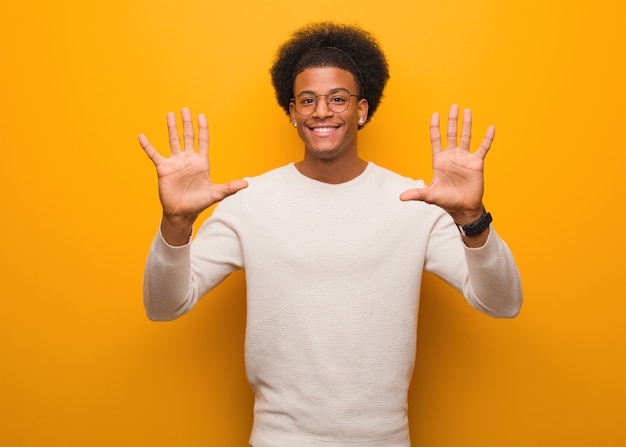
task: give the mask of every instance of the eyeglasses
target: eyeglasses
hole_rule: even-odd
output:
[[[291,99],[290,101],[294,103],[295,109],[297,113],[303,116],[308,116],[314,113],[317,107],[319,97],[326,97],[326,103],[328,107],[332,112],[339,113],[344,112],[349,107],[351,98],[360,96],[351,93],[344,89],[336,89],[324,95],[315,95],[309,92],[302,93]]]

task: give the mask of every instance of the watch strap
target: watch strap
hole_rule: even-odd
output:
[[[491,214],[483,210],[483,214],[479,219],[474,222],[464,225],[456,224],[461,234],[466,237],[474,237],[479,235],[485,231],[493,220]]]

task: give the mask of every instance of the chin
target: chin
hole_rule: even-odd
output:
[[[307,152],[315,158],[323,160],[332,160],[338,158],[341,154],[341,149],[316,149],[307,147]]]

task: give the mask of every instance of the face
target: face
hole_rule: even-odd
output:
[[[351,96],[349,105],[345,111],[335,112],[329,108],[326,101],[330,98],[326,96],[318,96],[316,109],[308,116],[303,116],[296,111],[293,101],[290,105],[290,113],[292,122],[297,123],[297,132],[304,143],[308,155],[328,159],[357,154],[357,133],[360,119],[367,121],[367,100]],[[333,67],[317,67],[306,69],[297,75],[294,84],[294,97],[306,92],[315,95],[326,95],[330,92],[341,88],[355,95],[359,92],[353,75],[348,71]]]

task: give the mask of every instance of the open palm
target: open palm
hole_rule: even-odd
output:
[[[209,135],[206,117],[201,113],[198,117],[198,152],[194,150],[195,137],[191,112],[185,107],[182,111],[183,135],[183,145],[181,149],[175,115],[169,112],[167,116],[167,122],[170,145],[170,157],[166,158],[160,155],[143,134],[138,137],[141,146],[156,167],[158,177],[159,193],[164,215],[173,218],[195,219],[201,212],[217,202],[247,186],[247,182],[243,180],[238,180],[223,184],[214,184],[210,178],[210,166],[208,157]]]
[[[481,214],[483,209],[482,200],[484,189],[484,159],[490,147],[495,136],[495,128],[490,126],[480,146],[474,153],[470,152],[472,115],[470,110],[466,109],[463,114],[460,142],[457,142],[458,116],[459,110],[458,106],[453,105],[450,110],[447,129],[447,149],[443,151],[440,128],[439,117],[437,113],[433,114],[431,121],[430,135],[433,157],[433,178],[429,185],[424,188],[407,190],[400,195],[401,200],[419,200],[439,206],[451,214],[455,221],[460,223]]]

